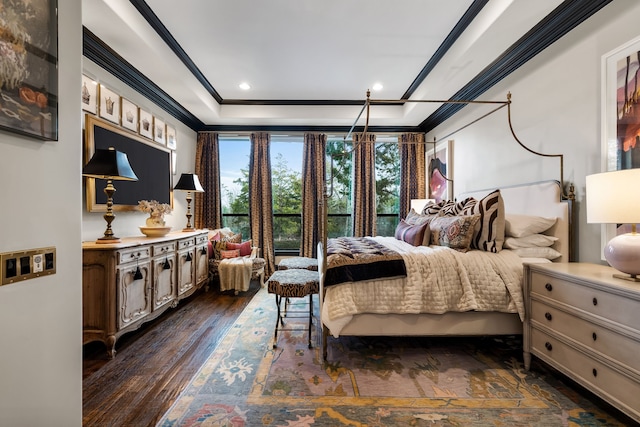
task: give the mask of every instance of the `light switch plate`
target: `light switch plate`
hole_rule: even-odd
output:
[[[55,274],[56,270],[56,247],[46,247],[17,251],[0,253],[0,277],[1,281],[0,285],[6,285],[47,275]]]

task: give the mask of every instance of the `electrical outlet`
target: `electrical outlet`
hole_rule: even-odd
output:
[[[56,273],[56,247],[41,248],[10,252],[0,253],[0,277],[1,281],[0,285],[5,285],[39,277]]]

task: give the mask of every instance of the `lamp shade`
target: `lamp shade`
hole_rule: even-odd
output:
[[[635,168],[594,174],[586,177],[586,194],[587,222],[595,223],[631,224],[640,223],[640,168]]]
[[[180,190],[198,192],[204,192],[204,190],[200,183],[197,174],[183,173],[174,188],[176,190]]]
[[[82,174],[88,177],[105,179],[137,181],[138,178],[132,169],[126,154],[116,150],[112,146],[107,149],[96,149],[92,157],[83,169]]]
[[[632,224],[632,233],[620,234],[611,239],[604,247],[604,257],[611,266],[631,276],[614,276],[636,280],[640,274],[640,234],[636,233],[636,224],[640,222],[640,168],[635,168],[590,175],[586,177],[586,191],[587,223]]]

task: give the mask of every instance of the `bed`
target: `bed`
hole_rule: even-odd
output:
[[[525,262],[557,262],[570,261],[572,234],[571,228],[572,198],[564,201],[561,185],[555,180],[500,188],[498,192],[503,204],[508,236],[522,225],[517,222],[537,217],[554,219],[553,225],[538,234],[554,243],[543,245],[557,254],[551,257],[538,256],[538,251],[519,250],[519,244],[500,242],[504,249],[472,249],[465,252],[433,244],[433,237],[430,246],[409,244],[394,237],[378,237],[367,239],[372,248],[364,249],[364,259],[368,258],[367,251],[375,252],[378,244],[400,254],[405,263],[406,274],[392,272],[381,278],[359,277],[349,281],[350,275],[334,273],[337,268],[334,261],[337,252],[343,251],[348,240],[329,239],[326,243],[328,256],[324,255],[325,248],[321,243],[318,248],[320,279],[320,314],[323,332],[323,356],[326,357],[328,334],[337,337],[345,335],[364,336],[458,336],[522,334],[524,314],[522,299],[522,267]],[[445,296],[441,298],[432,293],[426,278],[433,278],[440,288],[450,277],[458,297]],[[473,200],[482,201],[496,194],[496,188],[459,194],[457,201]],[[489,290],[486,280],[494,280],[497,275],[505,284],[501,290]],[[420,259],[427,251],[432,259],[426,267]],[[417,294],[419,302],[415,303],[405,301],[405,297]],[[371,274],[375,263],[358,268]],[[391,264],[385,264],[378,270],[391,271]],[[342,259],[358,258],[352,253]],[[511,237],[510,241],[517,242],[523,239]],[[485,269],[492,278],[484,278]],[[455,268],[443,263],[456,264]],[[432,300],[437,302],[433,307]]]

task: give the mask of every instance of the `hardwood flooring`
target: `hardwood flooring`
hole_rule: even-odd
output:
[[[181,301],[176,309],[170,309],[158,318],[144,325],[139,329],[120,338],[116,345],[117,354],[114,359],[109,359],[103,343],[90,343],[84,346],[83,365],[83,426],[118,427],[137,427],[154,426],[159,419],[169,408],[254,295],[259,290],[259,284],[253,280],[249,290],[236,296],[230,291],[220,292],[214,283],[207,292],[202,289],[189,298]]]

